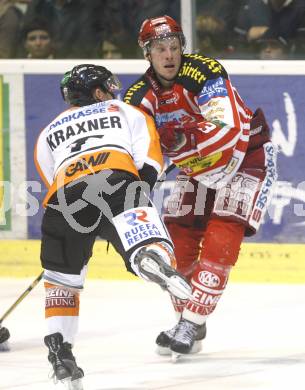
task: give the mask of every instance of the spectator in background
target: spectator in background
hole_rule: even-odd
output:
[[[14,58],[16,55],[16,49],[23,15],[21,11],[15,6],[15,0],[0,0],[0,58]]]
[[[180,18],[180,0],[157,0],[153,1],[149,0],[90,0],[86,6],[86,12],[90,14],[90,22],[92,31],[89,35],[93,34],[93,41],[96,45],[93,49],[93,57],[104,58],[110,55],[109,51],[112,51],[111,56],[118,55],[119,50],[122,54],[122,58],[142,58],[142,52],[138,49],[137,41],[138,31],[141,25],[143,19],[162,14],[167,14],[174,17],[179,20]],[[109,54],[103,53],[103,42],[105,42],[105,47]],[[116,55],[112,47],[110,48],[109,42],[116,47]],[[32,0],[35,2],[44,0]],[[69,0],[73,2],[77,0]]]
[[[116,36],[108,37],[100,42],[97,47],[96,54],[96,58],[111,59],[131,59],[136,57],[136,51],[134,47],[130,45],[128,41],[123,40]]]
[[[170,16],[176,20],[180,21],[180,0],[157,0],[153,1],[149,0],[125,0],[125,6],[128,13],[128,17],[129,27],[132,32],[132,35],[138,38],[138,32],[140,28],[143,21],[147,18],[155,17],[157,16],[166,14],[166,15]]]
[[[196,7],[197,50],[209,56],[225,58],[234,55],[234,47],[232,38],[233,32],[233,28],[235,24],[235,16],[240,6],[241,0],[206,0],[203,2],[197,0]]]
[[[100,47],[100,51],[99,53],[101,58],[108,59],[121,59],[123,56],[122,51],[118,44],[109,39],[110,40],[105,40],[101,43]]]
[[[135,58],[135,50],[138,48],[131,38],[130,32],[127,26],[128,13],[125,7],[125,0],[119,1],[121,0],[90,0],[92,31],[94,31],[94,36],[93,41],[95,45],[93,54],[94,58]]]
[[[95,17],[93,14],[92,0],[88,3],[84,0],[32,0],[25,14],[25,24],[38,17],[48,20],[52,32],[57,58],[91,58],[93,54],[93,50],[96,42],[96,34],[94,21]]]
[[[149,0],[123,0],[124,4],[124,10],[126,10],[126,15],[125,19],[126,27],[129,33],[134,44],[133,50],[135,54],[134,55],[139,58],[143,58],[143,54],[136,43],[138,38],[138,32],[140,28],[143,21],[148,18],[156,17],[160,15],[166,15],[170,16],[176,20],[180,22],[180,0],[157,0],[153,1]]]
[[[23,27],[22,34],[22,41],[23,45],[22,49],[23,53],[20,56],[33,59],[50,59],[55,58],[54,47],[53,43],[51,30],[46,21],[42,19],[35,19]]]
[[[284,39],[293,48],[297,39],[303,40],[305,29],[305,0],[245,0],[240,10],[235,28],[235,31],[239,37],[239,41],[250,48],[252,43],[267,39],[279,40]]]
[[[289,47],[287,41],[282,38],[280,39],[265,39],[260,41],[259,43],[258,54],[258,58],[264,60],[284,60],[289,58]]]
[[[110,59],[119,59],[126,58],[124,54],[124,48],[122,44],[122,41],[119,40],[114,37],[112,38],[110,37],[106,39],[102,39],[101,41],[97,46],[96,52],[96,56],[97,58]]]

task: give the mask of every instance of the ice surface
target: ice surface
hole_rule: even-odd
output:
[[[151,283],[139,281],[107,281],[87,280],[85,289],[81,296],[81,312],[78,338],[74,350],[78,365],[85,370],[84,386],[85,390],[237,390],[303,390],[305,386],[305,285],[230,284],[217,308],[208,321],[208,332],[202,353],[182,358],[174,365],[169,357],[155,355],[155,339],[159,332],[174,325],[175,319],[167,293]],[[10,330],[10,352],[0,352],[0,390],[61,390],[61,385],[54,385],[48,378],[50,368],[47,358],[47,350],[43,343],[45,333],[44,312],[44,289],[40,283],[10,315],[2,324]],[[0,279],[0,316],[29,285],[33,279]]]

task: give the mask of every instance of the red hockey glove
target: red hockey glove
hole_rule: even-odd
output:
[[[175,127],[165,126],[158,129],[161,144],[164,150],[164,151],[169,150],[175,145],[176,141],[176,136]]]
[[[173,124],[169,123],[158,129],[160,137],[161,144],[164,154],[168,156],[175,156],[180,154],[185,150],[190,150],[195,148],[196,146],[195,132],[198,131],[196,127],[197,123],[191,125],[187,125]]]
[[[249,143],[248,150],[255,149],[259,147],[270,140],[270,129],[267,122],[264,114],[261,108],[258,108],[253,115],[253,116],[250,122],[250,139]]]

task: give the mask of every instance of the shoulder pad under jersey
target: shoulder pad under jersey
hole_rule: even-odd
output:
[[[181,85],[186,89],[192,92],[197,93],[201,91],[206,81],[219,78],[220,77],[227,79],[228,75],[225,69],[216,59],[212,58],[199,54],[184,54],[182,57],[182,62],[180,70],[178,74],[176,82]]]
[[[143,98],[149,89],[149,85],[144,76],[142,76],[129,87],[126,91],[123,97],[123,101],[128,104],[134,105],[135,106],[139,106]]]

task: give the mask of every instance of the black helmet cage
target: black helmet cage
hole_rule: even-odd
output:
[[[114,98],[114,92],[117,92],[121,90],[121,84],[117,77],[104,67],[90,64],[83,64],[74,67],[70,72],[66,72],[60,84],[60,87],[63,98],[68,104],[80,106],[88,105],[96,103],[96,101],[93,96],[92,91],[94,88],[99,87],[105,92],[109,92]]]

